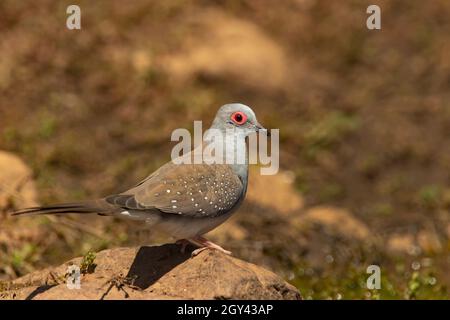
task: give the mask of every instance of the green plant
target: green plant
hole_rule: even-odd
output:
[[[440,201],[441,195],[441,189],[439,186],[433,185],[429,185],[421,188],[419,192],[419,199],[421,204],[426,207],[430,208],[434,208],[438,206]]]
[[[81,262],[80,265],[80,272],[83,274],[89,273],[93,273],[94,272],[97,265],[94,263],[96,256],[94,252],[90,251],[88,251],[83,257]]]

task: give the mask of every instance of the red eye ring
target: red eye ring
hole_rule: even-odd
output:
[[[238,111],[231,115],[231,120],[235,123],[239,125],[241,125],[247,122],[247,115],[245,113]]]

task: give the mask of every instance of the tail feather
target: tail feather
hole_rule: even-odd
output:
[[[27,208],[15,211],[12,215],[29,215],[52,214],[64,214],[68,213],[87,214],[99,213],[100,214],[107,214],[111,209],[101,205],[96,201],[86,202],[67,203],[45,206]]]

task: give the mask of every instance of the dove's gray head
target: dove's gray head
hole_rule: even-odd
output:
[[[217,129],[223,131],[227,129],[235,129],[239,132],[245,136],[247,136],[252,133],[262,130],[266,131],[266,129],[261,126],[257,120],[255,114],[251,108],[243,104],[237,103],[233,103],[231,104],[227,104],[222,106],[218,111],[211,127],[213,129]]]

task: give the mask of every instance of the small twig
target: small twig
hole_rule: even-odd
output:
[[[143,290],[139,287],[134,285],[134,281],[136,280],[137,276],[131,277],[123,277],[122,275],[118,275],[113,277],[104,284],[109,284],[108,288],[101,297],[100,300],[104,300],[104,299],[109,293],[113,287],[116,287],[118,291],[123,291],[125,295],[125,298],[129,298],[129,294],[128,293],[125,289],[124,287],[130,288],[134,290]]]

